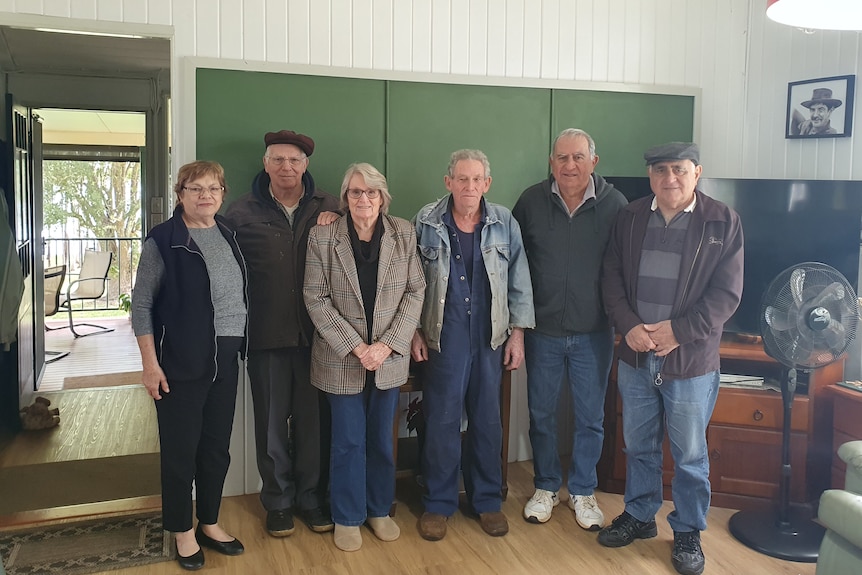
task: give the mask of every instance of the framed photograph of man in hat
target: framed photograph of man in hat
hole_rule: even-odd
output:
[[[855,75],[847,75],[792,82],[788,84],[787,120],[785,138],[828,138],[847,137],[851,135],[854,98]]]

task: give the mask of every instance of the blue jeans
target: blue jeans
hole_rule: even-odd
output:
[[[662,504],[662,442],[666,425],[674,464],[674,477],[672,481],[672,496],[675,508],[667,518],[672,530],[682,532],[706,529],[706,517],[710,503],[709,463],[706,439],[706,430],[714,408],[719,388],[719,372],[715,371],[688,379],[664,379],[660,386],[655,384],[656,374],[660,372],[663,360],[650,352],[644,367],[635,368],[620,360],[618,367],[618,384],[623,406],[623,428],[626,447],[627,469],[625,496],[625,510],[640,521],[652,521]]]
[[[566,374],[570,388],[574,417],[573,445],[567,487],[571,495],[592,495],[597,484],[596,465],[601,455],[603,436],[604,403],[613,350],[613,330],[559,337],[549,336],[527,329],[525,340],[526,367],[528,378],[528,401],[530,417],[530,438],[533,451],[534,484],[537,489],[558,491],[562,483],[561,467],[557,441],[557,427],[556,414],[562,381]]]
[[[331,407],[332,421],[332,438],[330,468],[331,485],[330,498],[332,518],[335,523],[346,526],[361,526],[368,517],[382,517],[388,515],[394,499],[395,485],[395,467],[392,436],[399,389],[378,390],[373,384],[366,383],[365,390],[355,395],[326,394]]]

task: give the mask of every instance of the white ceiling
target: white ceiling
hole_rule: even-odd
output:
[[[63,33],[0,26],[0,69],[9,73],[48,73],[119,76],[124,77],[148,77],[170,68],[170,43],[168,39],[150,38],[124,38]]]
[[[4,73],[103,76],[130,78],[149,78],[164,74],[170,67],[170,41],[166,39],[148,38],[123,38],[52,32],[0,26],[0,68]],[[48,143],[77,143],[144,146],[145,116],[139,113],[96,111],[75,111],[42,109],[36,112],[43,118],[43,142]]]
[[[39,109],[35,111],[42,120],[43,128],[43,143],[56,144],[118,145],[125,146],[145,146],[145,114],[133,112],[120,112],[44,109]]]

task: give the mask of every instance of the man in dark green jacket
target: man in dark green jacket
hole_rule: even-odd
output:
[[[512,211],[521,226],[531,273],[537,326],[525,334],[525,346],[531,443],[533,451],[535,493],[524,507],[524,518],[531,523],[543,523],[549,520],[554,506],[558,504],[562,477],[556,433],[556,415],[561,383],[565,374],[570,387],[574,414],[573,448],[567,484],[570,508],[574,511],[577,523],[584,529],[597,530],[604,525],[604,516],[594,496],[597,481],[596,466],[602,451],[604,402],[613,349],[613,333],[603,309],[599,287],[602,258],[616,214],[626,203],[624,196],[593,171],[599,160],[593,139],[584,131],[572,128],[563,131],[555,140],[550,160],[552,176],[524,191]]]

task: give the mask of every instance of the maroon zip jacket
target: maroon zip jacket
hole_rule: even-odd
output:
[[[738,214],[726,205],[696,190],[697,200],[687,232],[681,263],[680,276],[670,320],[673,332],[680,345],[666,357],[662,373],[666,379],[686,379],[706,374],[720,368],[719,346],[724,324],[734,313],[741,298],[743,283],[743,232]],[[638,354],[627,346],[624,335],[642,322],[636,310],[638,276],[643,239],[651,212],[652,195],[635,201],[619,211],[604,258],[602,277],[603,300],[607,314],[622,339],[619,346],[619,358],[634,367],[638,367]]]

